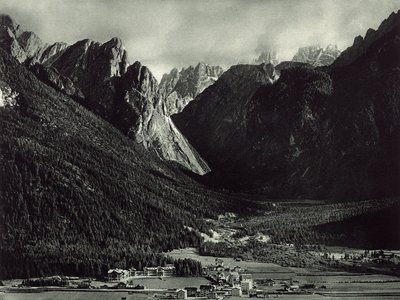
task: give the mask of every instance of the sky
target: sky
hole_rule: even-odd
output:
[[[157,79],[175,67],[180,68],[195,65],[200,61],[225,68],[241,62],[249,63],[255,60],[260,53],[268,49],[276,49],[281,60],[290,60],[299,47],[314,45],[326,46],[334,43],[342,50],[352,45],[354,38],[358,35],[364,36],[368,28],[376,28],[392,12],[400,9],[400,0],[231,0],[0,0],[0,13],[7,13],[26,30],[33,31],[46,43],[62,41],[72,44],[79,40],[89,38],[103,43],[115,36],[122,38],[131,63],[137,60],[148,66]]]

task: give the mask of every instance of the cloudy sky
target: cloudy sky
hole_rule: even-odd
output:
[[[392,12],[400,9],[400,0],[394,0],[228,0],[109,0],[0,0],[0,12],[9,14],[27,30],[35,31],[44,42],[64,41],[71,44],[86,37],[103,42],[115,36],[122,38],[131,62],[138,60],[149,67],[157,78],[174,67],[180,68],[202,61],[211,64],[218,64],[226,68],[235,63],[252,61],[266,48],[275,48],[282,59],[291,59],[298,47],[317,44],[324,46],[330,43],[338,45],[341,50],[351,45],[355,36],[364,34],[368,28],[377,28],[382,20]]]

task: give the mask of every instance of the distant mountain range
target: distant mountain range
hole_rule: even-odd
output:
[[[283,62],[275,67],[271,64],[232,66],[211,86],[189,103],[180,114],[172,116],[176,125],[209,164],[212,171],[205,177],[210,184],[239,189],[257,189],[265,192],[271,197],[333,198],[337,199],[381,197],[400,194],[398,187],[400,167],[399,146],[400,115],[399,40],[400,21],[398,11],[384,21],[377,31],[368,30],[365,39],[356,38],[354,45],[343,52],[331,66],[313,68],[331,61],[338,52],[336,47],[329,46],[325,49],[314,47],[301,49],[294,59],[302,62]]]

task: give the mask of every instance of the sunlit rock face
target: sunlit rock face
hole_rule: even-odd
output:
[[[338,49],[336,45],[328,45],[325,49],[318,46],[314,46],[302,47],[298,49],[297,53],[293,57],[292,61],[297,62],[306,63],[316,67],[325,66],[331,65],[340,54],[340,50]]]
[[[164,74],[160,82],[160,91],[165,103],[165,114],[170,115],[180,112],[185,106],[204,90],[215,82],[223,73],[223,69],[218,66],[213,66],[203,63],[199,63],[195,67],[191,66],[187,68],[183,68],[180,72],[175,68],[168,74]]]
[[[203,174],[209,171],[208,166],[188,142],[172,122],[168,114],[165,113],[166,109],[164,99],[160,94],[157,81],[148,68],[139,62],[135,62],[121,78],[118,87],[122,102],[118,102],[117,107],[115,121],[116,126],[129,136],[133,138],[138,142],[143,144],[148,149],[152,149],[156,151],[160,157],[169,160],[177,161],[189,169],[199,174]]]

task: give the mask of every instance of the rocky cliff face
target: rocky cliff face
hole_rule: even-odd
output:
[[[154,151],[163,159],[176,161],[188,169],[200,174],[206,173],[209,169],[207,165],[170,120],[168,111],[170,106],[161,95],[157,81],[148,69],[137,62],[129,66],[128,55],[120,39],[114,38],[103,44],[88,39],[80,41],[70,46],[62,43],[56,43],[50,46],[43,44],[34,33],[24,31],[7,16],[1,16],[0,21],[1,25],[0,38],[0,46],[22,63],[26,64],[33,73],[43,82],[68,95],[95,113],[138,142],[142,144],[150,151]],[[198,74],[203,73],[202,66],[198,66]],[[203,76],[198,78],[199,90]]]
[[[65,50],[66,51],[50,64],[62,74],[72,79],[77,86],[81,89],[86,96],[86,106],[151,151],[155,151],[162,159],[174,160],[196,173],[203,174],[209,170],[206,164],[171,122],[168,114],[165,113],[165,102],[160,93],[157,81],[148,68],[136,62],[128,67],[127,54],[120,39],[115,38],[103,44],[87,40],[81,41]]]
[[[298,51],[293,57],[292,61],[297,62],[307,63],[315,67],[331,65],[340,54],[340,50],[338,49],[336,45],[328,45],[325,49],[318,46],[301,47]]]
[[[47,67],[41,64],[37,63],[28,67],[31,72],[34,73],[37,78],[46,84],[64,93],[74,99],[80,103],[84,103],[85,97],[81,90],[73,83],[71,79],[60,74],[56,69],[51,67]]]
[[[210,170],[207,165],[201,158],[171,121],[170,117],[165,112],[165,103],[163,98],[160,93],[156,79],[151,73],[148,68],[136,61],[134,64],[128,67],[127,71],[120,79],[116,85],[118,93],[116,107],[112,123],[123,132],[145,146],[148,150],[155,150],[160,157],[164,159],[176,161],[187,167],[189,169],[199,174],[204,174]]]
[[[162,96],[165,100],[165,114],[170,115],[180,112],[184,107],[206,88],[211,85],[222,75],[223,71],[221,67],[217,66],[210,66],[204,63],[200,63],[195,67],[191,66],[187,68],[183,68],[180,72],[175,68],[168,74],[164,74],[160,82],[160,91]]]
[[[236,77],[241,79],[225,89],[219,88],[225,84],[226,76],[233,77],[229,70],[210,88],[201,94],[173,119],[178,127],[211,166],[212,171],[208,176],[209,183],[243,189],[260,189],[271,197],[346,198],[366,198],[399,195],[400,167],[399,147],[400,129],[400,61],[399,54],[400,22],[396,26],[384,26],[386,34],[377,33],[378,38],[358,57],[350,64],[331,69],[327,72],[302,64],[280,64],[280,78],[275,81],[264,80],[246,89],[243,84],[256,81],[258,73],[248,74],[238,66]],[[270,75],[277,71],[271,66]],[[392,20],[398,19],[398,12],[395,17],[391,16]],[[349,54],[356,50],[348,49]]]

